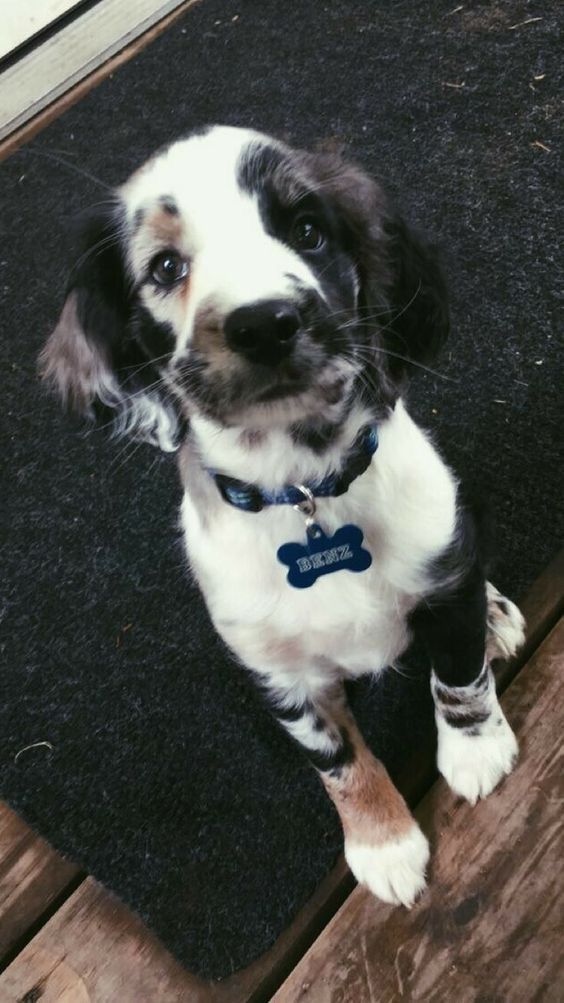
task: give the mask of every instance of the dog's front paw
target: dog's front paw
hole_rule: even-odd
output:
[[[357,881],[365,886],[380,899],[391,904],[402,904],[409,908],[426,885],[425,872],[429,857],[429,843],[415,822],[412,827],[404,836],[378,844],[359,843],[345,840],[345,855],[347,862]]]
[[[437,767],[453,791],[473,804],[480,798],[486,797],[513,768],[518,752],[517,740],[499,707],[485,723],[474,728],[463,730],[451,726],[439,717],[437,721],[438,727],[438,750]]]
[[[487,605],[487,657],[489,662],[496,658],[507,659],[513,657],[523,644],[525,639],[525,620],[518,607],[512,602],[501,594],[491,582],[486,582]]]

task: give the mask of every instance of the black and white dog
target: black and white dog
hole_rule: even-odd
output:
[[[85,413],[113,413],[118,430],[178,453],[184,492],[181,514],[188,557],[218,631],[238,659],[254,673],[276,717],[311,760],[342,817],[347,861],[357,879],[386,901],[410,905],[424,886],[429,845],[384,769],[367,748],[346,705],[342,680],[382,670],[398,659],[416,634],[428,648],[438,731],[438,766],[452,789],[472,802],[488,794],[512,768],[518,745],[497,701],[490,660],[513,654],[523,640],[523,620],[517,608],[484,579],[479,532],[454,478],[425,433],[412,421],[400,396],[409,370],[430,360],[448,335],[448,314],[444,284],[433,252],[394,213],[380,187],[361,170],[336,155],[298,151],[264,135],[240,129],[213,126],[175,143],[147,162],[117,192],[109,209],[89,219],[58,324],[42,353],[41,369],[67,402]]]

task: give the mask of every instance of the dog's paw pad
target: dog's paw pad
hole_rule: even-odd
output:
[[[488,796],[505,776],[511,772],[517,758],[518,750],[517,741],[500,708],[476,735],[450,726],[443,721],[439,726],[437,765],[439,770],[453,791],[473,804],[480,798]]]
[[[418,896],[423,890],[426,884],[425,873],[429,857],[429,843],[415,822],[412,827],[404,836],[378,844],[357,843],[347,839],[345,843],[345,857],[350,868],[358,882],[364,885],[378,898],[388,903],[411,907]]]
[[[498,591],[492,583],[486,582],[487,602],[487,653],[488,661],[498,658],[507,659],[512,658],[522,646],[525,640],[525,619],[517,606]]]

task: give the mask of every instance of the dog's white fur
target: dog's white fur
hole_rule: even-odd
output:
[[[430,855],[428,843],[418,826],[414,824],[410,830],[404,835],[378,846],[352,842],[345,839],[345,855],[348,865],[358,881],[368,887],[372,893],[385,902],[396,905],[401,904],[410,908],[425,886],[425,874]]]
[[[432,688],[435,699],[435,713],[438,735],[437,766],[453,790],[474,805],[480,797],[486,797],[511,770],[517,757],[518,748],[516,739],[498,702],[493,674],[486,664],[484,685],[473,684],[463,687],[447,687],[437,683],[436,677],[432,674]],[[441,698],[441,694],[456,698],[460,702],[453,708],[451,704],[448,710],[456,716],[458,706],[463,714],[482,714],[485,720],[474,726],[471,734],[452,726],[445,720]]]

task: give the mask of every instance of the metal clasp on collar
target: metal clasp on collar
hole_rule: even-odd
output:
[[[301,484],[297,484],[293,486],[303,494],[303,501],[293,505],[293,508],[304,516],[306,529],[308,535],[315,537],[319,536],[321,531],[315,522],[314,516],[315,516],[317,507],[314,495],[307,486]]]

